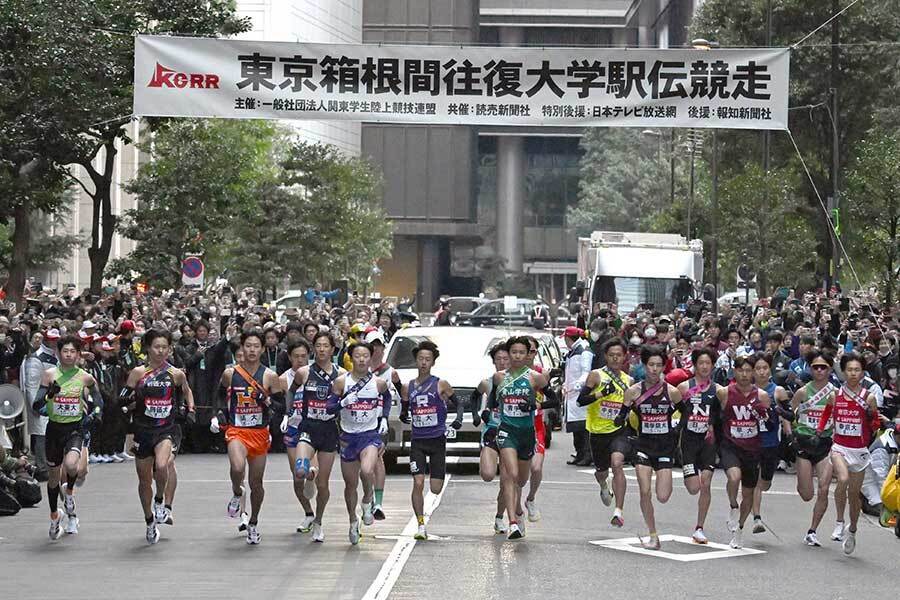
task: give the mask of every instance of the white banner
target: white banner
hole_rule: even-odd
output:
[[[788,49],[615,49],[345,45],[241,41],[220,39],[137,36],[135,57],[134,114],[147,116],[341,120],[472,125],[677,127],[787,130],[789,55]]]

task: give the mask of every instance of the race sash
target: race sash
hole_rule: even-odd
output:
[[[628,386],[620,379],[618,375],[614,374],[608,367],[603,367],[601,370],[606,373],[612,382],[618,389],[618,391],[624,393],[627,389]]]
[[[350,389],[345,391],[341,398],[343,399],[362,390],[369,382],[374,377],[373,373],[369,372],[364,378],[357,381],[353,384]]]
[[[865,411],[868,412],[868,404],[866,400],[866,394],[862,394],[858,395],[853,392],[848,388],[846,386],[842,386],[841,390],[844,396],[849,399],[854,401],[857,405]],[[863,389],[864,393],[865,392],[869,391],[864,388]]]
[[[660,379],[655,385],[648,389],[637,398],[634,403],[635,407],[639,406],[643,401],[657,394],[658,391],[663,387],[664,381]]]
[[[237,364],[234,367],[235,371],[239,373],[244,380],[257,392],[262,395],[263,399],[267,398],[268,394],[264,387],[248,372],[241,365]]]
[[[337,370],[336,368],[332,369],[332,373],[326,373],[317,363],[313,363],[310,367],[310,370],[318,377],[322,380],[327,381],[333,382],[336,378]]]
[[[686,399],[690,399],[699,394],[706,392],[712,384],[712,380],[708,380],[705,387],[698,383],[693,387],[689,388],[686,393]],[[696,379],[693,380],[696,382]]]
[[[807,411],[819,403],[824,398],[836,390],[834,386],[829,382],[810,398],[798,407],[798,412],[803,413]]]

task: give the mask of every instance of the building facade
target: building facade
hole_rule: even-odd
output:
[[[566,222],[566,209],[577,201],[580,128],[491,127],[365,123],[362,127],[362,154],[381,166],[385,177],[384,207],[394,223],[394,256],[383,264],[379,288],[385,295],[416,296],[418,309],[429,310],[440,294],[469,295],[482,290],[482,275],[498,266],[531,276],[535,292],[559,301],[576,279],[576,237]],[[415,44],[474,44],[520,46],[672,47],[686,45],[688,28],[697,0],[364,0],[362,40],[366,43]]]

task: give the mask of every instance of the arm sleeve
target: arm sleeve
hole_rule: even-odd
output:
[[[466,402],[458,398],[455,393],[450,396],[449,400],[455,401],[456,413],[456,420],[462,422],[464,413],[466,406]]]
[[[92,408],[98,408],[102,410],[104,406],[104,403],[100,389],[99,382],[95,380],[95,385],[91,388],[90,395],[92,405]]]
[[[496,386],[493,385],[493,381],[491,381],[492,386],[488,397],[487,408],[489,410],[495,410],[498,406],[497,393]]]
[[[341,398],[336,394],[332,392],[329,396],[326,402],[326,412],[333,415],[339,413],[341,409]]]
[[[592,389],[586,386],[582,386],[582,387],[577,400],[577,404],[582,407],[587,406],[598,400],[592,393]]]
[[[544,396],[544,400],[541,404],[541,408],[548,409],[558,408],[560,405],[560,401],[559,396],[554,389],[552,389],[549,385],[541,390]]]
[[[382,417],[388,417],[391,410],[392,402],[393,398],[391,392],[391,383],[387,383],[387,387],[385,391],[380,394],[382,402]]]
[[[820,433],[824,431],[831,417],[833,410],[833,404],[829,403],[825,407],[817,425],[816,429],[816,433]]]
[[[48,387],[41,385],[38,389],[32,404],[32,410],[36,413],[46,417],[47,413],[46,407]]]

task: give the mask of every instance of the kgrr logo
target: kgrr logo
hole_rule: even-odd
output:
[[[157,62],[155,72],[147,87],[190,88],[219,89],[219,76],[215,74],[189,73],[178,72],[163,66]]]

